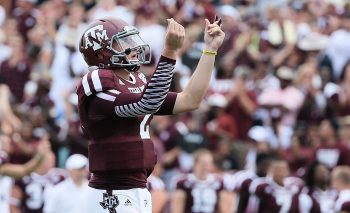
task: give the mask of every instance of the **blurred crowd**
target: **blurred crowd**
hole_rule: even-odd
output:
[[[56,193],[70,192],[62,184],[77,184],[77,197],[89,191],[85,187],[88,176],[84,157],[87,153],[88,143],[80,128],[75,87],[78,80],[87,72],[88,68],[78,50],[79,38],[90,20],[106,17],[120,18],[139,29],[141,38],[152,47],[152,64],[140,68],[148,77],[152,75],[163,47],[167,18],[172,17],[186,28],[186,38],[177,60],[171,90],[179,92],[185,87],[201,55],[204,44],[203,39],[204,17],[212,21],[217,13],[223,20],[222,27],[226,35],[224,42],[218,53],[209,91],[200,108],[194,112],[175,116],[156,116],[150,125],[150,129],[158,156],[158,163],[149,181],[149,187],[154,197],[153,212],[181,212],[189,207],[189,212],[214,212],[211,205],[223,212],[330,212],[350,211],[350,2],[346,0],[16,0],[10,1],[0,0],[0,212],[30,212],[30,207],[38,212],[87,212],[87,210],[56,210],[60,207],[51,207],[53,196],[45,196],[45,188],[57,188]],[[44,197],[48,197],[48,204],[44,206]]]

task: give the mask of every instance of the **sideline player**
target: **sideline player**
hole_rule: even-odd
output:
[[[215,56],[224,39],[224,34],[220,27],[222,20],[216,17],[212,24],[205,18],[204,48],[202,55],[187,87],[180,93],[173,93],[169,91],[176,59],[183,44],[185,33],[184,27],[172,19],[168,19],[168,25],[165,40],[164,49],[153,74],[149,80],[139,70],[141,64],[146,64],[150,62],[151,54],[150,46],[142,41],[136,28],[119,19],[104,19],[93,21],[82,35],[79,48],[90,69],[77,86],[78,105],[82,128],[89,139],[89,169],[92,174],[89,185],[104,196],[100,205],[111,212],[151,212],[151,195],[146,188],[147,178],[151,173],[156,162],[156,157],[152,141],[150,140],[149,125],[153,115],[164,115],[175,114],[190,111],[198,108],[207,91],[214,65]]]
[[[220,212],[225,213],[232,213],[232,205],[233,195],[224,189],[224,185],[222,177],[220,177],[212,173],[214,166],[213,154],[208,150],[204,149],[200,149],[194,152],[194,162],[193,173],[188,174],[181,178],[177,183],[176,191],[173,193],[171,204],[171,213],[182,213],[186,212],[199,213],[203,212],[208,213]]]

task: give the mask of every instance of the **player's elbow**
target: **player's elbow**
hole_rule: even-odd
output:
[[[188,107],[188,111],[192,111],[196,110],[200,107],[201,101],[193,101],[193,103],[190,103]]]
[[[202,100],[198,100],[191,98],[190,98],[185,102],[186,104],[186,111],[192,111],[196,110],[200,107],[201,101]]]

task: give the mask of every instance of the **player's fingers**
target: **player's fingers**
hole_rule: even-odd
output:
[[[205,30],[206,32],[209,28],[210,23],[208,19],[205,19]]]
[[[220,26],[221,28],[222,23],[222,19],[220,18],[218,22],[218,26]]]
[[[217,26],[213,28],[208,31],[209,35],[215,35],[219,33],[221,33],[221,31],[220,27]]]
[[[173,21],[174,22],[173,18],[169,18],[171,19],[167,19],[167,25],[168,23],[167,30],[169,32],[173,30],[173,23],[174,25]]]

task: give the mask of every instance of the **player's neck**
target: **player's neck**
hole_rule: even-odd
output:
[[[118,77],[123,79],[126,80],[130,80],[130,72],[124,69],[117,69],[113,70],[113,73],[118,76]]]

